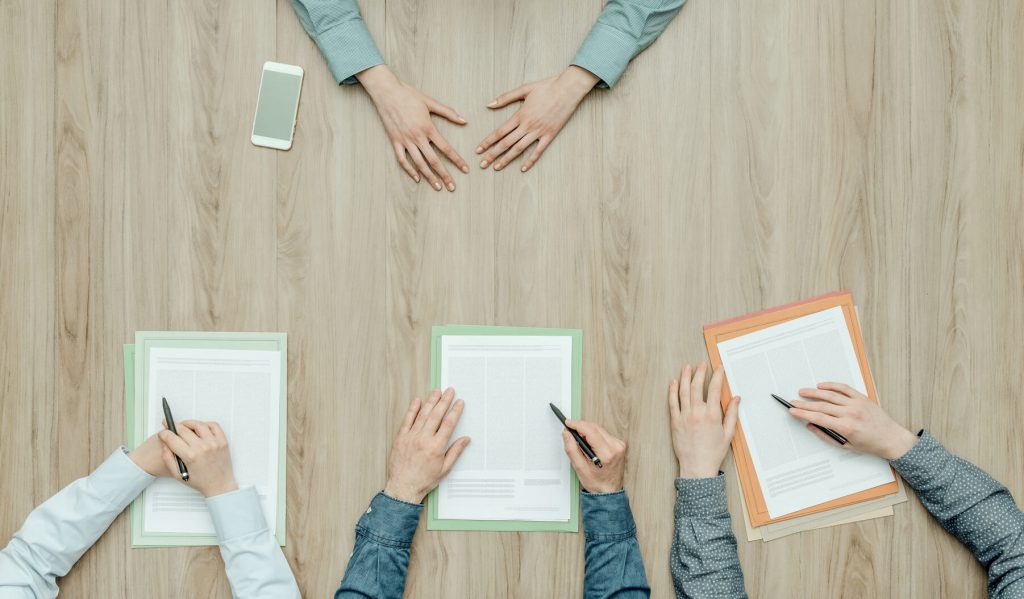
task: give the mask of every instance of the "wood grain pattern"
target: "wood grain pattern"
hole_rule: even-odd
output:
[[[357,87],[338,87],[286,1],[213,0],[173,3],[73,0],[2,0],[0,9],[0,325],[0,460],[8,475],[0,490],[0,538],[10,537],[33,506],[94,467],[124,440],[120,346],[141,329],[280,330],[289,333],[288,559],[306,596],[330,596],[340,579],[354,542],[352,526],[386,476],[388,446],[410,397],[427,391],[430,326],[449,323],[579,327],[584,330],[584,414],[631,441],[626,481],[654,596],[668,598],[674,463],[664,418],[664,389],[682,361],[704,357],[700,324],[838,288],[851,288],[861,308],[865,339],[882,402],[902,423],[930,428],[948,446],[1024,496],[1023,406],[1016,399],[1024,379],[1024,88],[1024,5],[1013,0],[888,2],[691,0],[657,43],[636,59],[614,90],[593,92],[532,171],[456,173],[457,193],[438,193],[401,175],[368,97]],[[600,0],[382,0],[362,3],[367,26],[399,76],[462,112],[469,125],[437,125],[472,165],[475,144],[516,109],[486,110],[494,95],[564,68],[602,8]],[[983,596],[986,578],[972,557],[912,499],[891,518],[738,546],[751,597]],[[421,529],[415,541],[406,594],[413,597],[568,597],[582,594],[582,534],[431,533]],[[231,596],[216,548],[130,550],[124,515],[61,583],[67,596]],[[248,137],[261,64],[268,59],[303,65],[306,73],[294,148],[286,153],[252,147]],[[738,515],[738,490],[730,476],[730,505]]]

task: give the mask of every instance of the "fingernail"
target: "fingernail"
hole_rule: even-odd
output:
[[[494,168],[496,169],[494,170],[500,170],[502,169],[504,165],[501,163],[496,163]]]
[[[526,167],[525,165],[521,167],[521,172],[524,172],[524,174],[527,170],[527,165]]]
[[[418,176],[414,176],[414,181],[418,183],[420,181],[420,177],[417,175]]]
[[[483,147],[481,146],[477,146],[475,150],[478,154],[482,152],[483,151]]]
[[[497,100],[495,100],[486,105],[489,107],[494,107],[498,104]]]
[[[469,172],[469,168],[467,165],[463,165],[460,169],[462,172],[467,173]]]
[[[434,186],[435,190],[440,191],[441,189],[441,184],[439,183],[434,183],[433,188]]]
[[[479,165],[482,168],[486,168],[488,164],[487,160],[482,160]]]
[[[457,115],[457,119],[461,121],[462,123],[466,123],[467,122],[465,118],[460,115]]]
[[[450,192],[455,190],[455,185],[452,183],[448,183],[447,188]]]

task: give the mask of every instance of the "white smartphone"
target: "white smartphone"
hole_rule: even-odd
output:
[[[255,117],[252,130],[251,140],[254,145],[284,150],[291,148],[303,75],[303,68],[296,66],[267,61],[263,66]]]

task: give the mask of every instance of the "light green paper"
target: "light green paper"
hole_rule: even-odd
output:
[[[276,538],[281,546],[285,545],[286,506],[287,406],[287,338],[286,333],[154,332],[136,332],[136,344],[124,344],[125,372],[126,429],[129,447],[134,448],[145,439],[145,405],[137,405],[136,398],[145,398],[145,385],[148,380],[149,350],[154,347],[267,350],[281,352],[281,395],[279,423],[279,469]],[[143,533],[143,493],[131,503],[130,515],[132,547],[201,546],[218,544],[217,536],[173,533]]]
[[[488,336],[567,336],[572,338],[571,367],[571,419],[579,419],[581,412],[582,332],[578,329],[532,328],[467,325],[446,325],[432,327],[431,348],[431,388],[437,388],[440,383],[440,357],[441,337],[447,335]],[[429,494],[427,521],[427,530],[476,531],[538,531],[579,532],[579,482],[575,472],[570,469],[570,519],[566,522],[523,521],[519,520],[461,520],[437,518],[438,492],[436,488]]]

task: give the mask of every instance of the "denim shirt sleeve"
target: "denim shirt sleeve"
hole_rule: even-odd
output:
[[[392,498],[380,492],[373,499],[356,526],[356,542],[343,579],[334,599],[370,598],[401,599],[404,590],[412,540],[419,522],[422,505],[409,503]]]
[[[711,478],[691,479],[679,478],[675,480],[677,499],[675,507],[675,532],[670,557],[670,567],[677,598],[747,598],[738,556],[736,540],[732,531],[725,490],[725,476],[720,472],[718,476]]]
[[[990,597],[1024,597],[1024,515],[1015,503],[1008,489],[976,466],[953,455],[925,430],[918,433],[920,439],[908,452],[890,463],[916,492],[922,503],[944,528],[967,547],[988,572],[988,592]]]
[[[571,64],[588,70],[600,79],[598,87],[609,88],[615,85],[632,59],[652,44],[661,34],[681,8],[686,0],[608,0],[602,13],[581,46]]]
[[[356,0],[292,0],[293,8],[303,27],[317,45],[325,59],[336,81],[340,84],[357,84],[356,74],[366,69],[383,63],[384,61],[363,20]]]
[[[602,494],[593,494],[583,491],[581,495],[583,525],[586,539],[585,558],[584,599],[616,598],[621,599],[650,597],[650,591],[636,535],[636,528],[627,497],[624,491]]]

